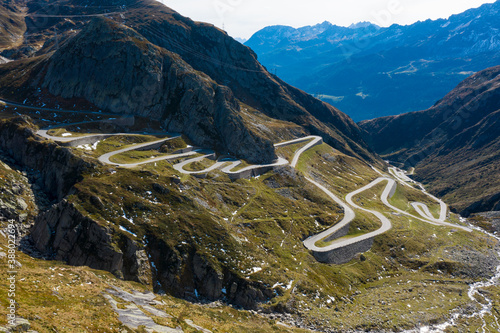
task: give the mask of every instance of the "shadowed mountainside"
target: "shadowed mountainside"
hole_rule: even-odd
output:
[[[26,25],[24,21],[24,16],[22,8],[20,1],[12,0],[5,0],[0,8],[0,49],[4,48],[13,47],[19,45],[18,43],[26,29]],[[0,63],[2,63],[1,58],[0,59]]]
[[[51,104],[56,96],[60,105],[74,105],[75,99],[112,112],[155,116],[164,120],[168,130],[179,130],[186,126],[199,128],[185,133],[197,144],[210,143],[210,147],[242,157],[254,162],[267,162],[275,157],[269,140],[276,139],[276,133],[261,119],[284,121],[283,127],[324,136],[326,142],[343,152],[376,163],[377,159],[362,140],[359,129],[351,119],[338,110],[288,85],[268,72],[257,60],[253,52],[213,26],[191,21],[156,1],[144,0],[121,2],[121,7],[112,1],[101,2],[97,5],[91,1],[72,1],[53,3],[27,1],[28,41],[37,51],[23,53],[24,48],[5,49],[1,54],[15,60],[0,70],[4,77],[0,84],[0,92],[4,97],[22,101],[41,88],[35,102]],[[172,63],[184,68],[191,68],[189,73],[198,86],[212,85],[214,93],[196,97],[187,94],[175,101],[168,98],[169,92],[154,82],[159,80],[174,85],[165,75],[170,66],[168,60],[162,60],[161,53],[168,53]],[[102,31],[85,27],[92,18],[83,15],[97,15],[108,11],[107,18],[114,21],[112,30],[134,31],[135,36],[128,36],[126,48],[118,38],[94,54],[102,40]],[[221,111],[211,116],[219,131],[215,136],[202,124],[189,122],[189,119],[201,119],[177,110],[178,105],[188,99],[192,106],[199,104],[210,109],[214,103],[220,111],[229,108],[233,110],[233,116],[227,116],[229,111]],[[240,138],[251,136],[261,154],[251,153],[253,145],[230,148],[235,130],[242,132]],[[129,52],[131,45],[136,52],[135,58],[130,57],[128,63],[119,62],[108,67],[103,61],[113,55]],[[146,98],[125,99],[117,93],[120,86],[128,96],[147,94]],[[59,14],[44,20],[35,15],[40,11]],[[19,83],[20,72],[38,73]],[[83,68],[80,61],[93,57],[97,62]],[[205,138],[190,135],[194,132],[204,132]],[[220,133],[227,123],[232,124],[225,133]],[[172,121],[172,111],[168,108],[173,106],[176,121]],[[75,80],[74,73],[86,73]],[[167,95],[158,100],[158,91]],[[93,51],[82,52],[85,48]]]
[[[430,189],[454,205],[456,209],[466,215],[474,212],[500,209],[500,179],[499,175],[500,161],[500,65],[478,73],[466,79],[445,97],[428,110],[381,118],[361,122],[360,125],[365,132],[365,138],[374,149],[387,159],[405,164],[407,167],[416,166],[416,177],[430,185]]]

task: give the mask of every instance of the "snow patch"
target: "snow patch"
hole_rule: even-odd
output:
[[[120,225],[120,230],[124,231],[134,236],[135,237],[136,237],[138,236],[126,228]]]
[[[252,273],[254,274],[261,271],[263,269],[260,267],[253,267],[252,269]]]

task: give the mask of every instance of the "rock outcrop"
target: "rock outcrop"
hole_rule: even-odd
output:
[[[267,301],[273,297],[273,291],[268,287],[246,280],[235,275],[227,269],[220,268],[194,249],[186,249],[170,246],[164,241],[153,235],[148,235],[148,250],[153,268],[153,278],[157,283],[154,288],[157,292],[163,290],[175,296],[193,300],[199,300],[203,299],[213,301],[224,298],[229,303],[249,309],[257,308],[259,303]]]
[[[36,220],[30,237],[36,248],[48,258],[63,261],[71,265],[84,266],[111,272],[118,277],[145,283],[149,283],[149,264],[145,250],[140,245],[126,237],[115,234],[111,228],[103,227],[99,223],[84,215],[72,204],[64,200],[49,210],[39,215]]]
[[[76,156],[67,148],[62,147],[54,143],[41,138],[36,135],[36,128],[27,117],[21,117],[14,119],[0,122],[0,148],[22,167],[26,169],[38,170],[40,176],[37,181],[37,185],[45,190],[50,199],[61,200],[67,195],[74,184],[80,180],[84,171],[93,168],[92,163]]]
[[[271,142],[258,136],[247,129],[238,113],[240,106],[229,89],[216,83],[206,75],[196,71],[176,55],[153,45],[140,35],[131,29],[106,19],[99,18],[94,20],[83,30],[52,56],[46,65],[46,74],[40,78],[42,88],[47,88],[50,93],[68,99],[83,98],[102,108],[118,114],[133,114],[160,121],[168,131],[185,133],[194,144],[203,147],[211,147],[224,154],[231,154],[243,157],[255,163],[264,163],[273,161],[276,157]]]

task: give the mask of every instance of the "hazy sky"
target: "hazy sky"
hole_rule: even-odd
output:
[[[420,20],[446,18],[453,14],[460,13],[471,8],[478,7],[482,4],[496,2],[492,0],[341,0],[201,0],[160,0],[165,4],[183,15],[198,21],[209,22],[221,28],[224,24],[225,30],[233,37],[249,38],[253,33],[269,25],[286,25],[298,27],[320,23],[324,21],[328,21],[334,24],[344,26],[363,21],[369,21],[382,26],[388,26],[394,23],[403,24],[410,24]]]

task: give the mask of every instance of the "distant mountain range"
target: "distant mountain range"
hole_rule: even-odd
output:
[[[401,163],[408,167],[415,167],[416,177],[429,185],[433,192],[442,197],[463,215],[481,211],[500,210],[500,65],[478,73],[466,79],[445,97],[428,110],[380,118],[359,123],[365,132],[365,138],[375,150],[389,160]]]
[[[413,111],[427,109],[469,75],[500,63],[500,0],[446,19],[429,20],[407,26],[393,25],[387,28],[382,28],[372,24],[363,23],[346,27],[339,27],[327,22],[297,29],[286,26],[273,26],[265,28],[253,35],[245,44],[253,49],[258,55],[261,63],[285,81],[319,97],[344,111],[356,121]]]

